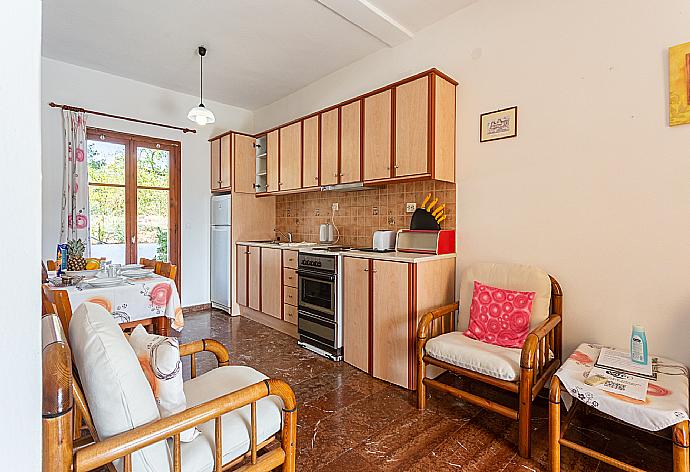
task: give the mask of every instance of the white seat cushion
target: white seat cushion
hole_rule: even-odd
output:
[[[551,283],[549,275],[541,269],[534,266],[511,264],[477,263],[464,270],[461,275],[460,298],[460,316],[458,322],[458,330],[465,332],[469,322],[470,306],[472,301],[474,282],[477,281],[483,284],[499,288],[520,291],[530,291],[535,292],[530,320],[530,331],[548,319],[551,295]]]
[[[101,306],[93,303],[83,303],[75,310],[69,326],[69,339],[72,352],[82,386],[97,433],[102,440],[160,418],[158,409],[153,393],[135,353],[112,315]],[[169,455],[166,441],[161,441],[132,454],[133,472],[161,472],[170,470]],[[122,470],[122,460],[116,460],[115,465],[118,470]]]
[[[264,380],[266,376],[247,366],[228,366],[214,369],[184,383],[184,391],[189,408]],[[223,463],[225,464],[242,455],[250,450],[251,414],[250,404],[246,406],[223,415],[222,428]],[[215,421],[211,420],[198,426],[202,434],[191,442],[181,444],[182,472],[203,472],[212,471],[214,465]],[[259,444],[281,430],[282,414],[282,402],[277,396],[270,396],[257,401],[257,437]]]
[[[502,347],[472,339],[457,331],[431,338],[426,344],[425,350],[428,355],[441,361],[463,368],[499,379],[510,381],[517,381],[520,376],[520,365],[521,349]]]

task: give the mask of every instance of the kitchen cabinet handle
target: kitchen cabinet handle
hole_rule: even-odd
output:
[[[333,175],[334,177],[338,177],[338,173],[334,173]]]
[[[372,270],[373,273],[377,273],[377,270],[375,269]]]
[[[367,268],[365,268],[364,271],[367,272],[370,270]]]
[[[386,170],[390,170],[390,166],[386,166]]]
[[[342,177],[344,176],[344,173],[341,173],[339,174],[341,178]]]
[[[400,167],[397,165],[395,165],[394,168],[397,169]]]
[[[314,180],[318,180],[318,176],[316,176],[315,175]]]

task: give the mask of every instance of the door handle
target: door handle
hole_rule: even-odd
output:
[[[136,244],[136,237],[137,236],[133,235],[131,237],[131,244]]]

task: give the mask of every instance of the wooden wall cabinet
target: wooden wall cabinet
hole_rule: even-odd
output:
[[[256,171],[256,154],[254,146],[255,142],[255,138],[249,136],[238,134],[233,134],[233,143],[234,179],[233,191],[243,193],[255,193]]]
[[[259,194],[313,190],[318,187],[357,182],[383,184],[393,181],[417,179],[431,179],[455,182],[456,92],[457,82],[434,68],[415,75],[258,135],[262,139],[266,135],[266,187],[263,191],[263,169],[257,172],[256,155],[248,151],[251,137],[233,133],[211,140],[211,190],[216,191],[230,188],[232,165],[235,160],[235,192],[257,193],[256,181],[261,179]]]
[[[415,352],[416,330],[419,319],[431,309],[453,302],[455,298],[455,258],[446,258],[418,263],[411,263],[359,258],[347,256],[343,258],[343,317],[344,361],[376,377],[409,389],[416,388]]]
[[[336,108],[320,114],[321,125],[320,132],[320,183],[325,186],[338,184],[339,178],[339,130],[340,110]]]
[[[267,178],[267,192],[277,192],[279,189],[279,130],[275,130],[267,133],[267,160],[266,164]]]
[[[295,190],[301,188],[301,180],[302,170],[301,161],[302,151],[301,147],[302,143],[301,138],[301,121],[287,126],[280,128],[279,143],[279,166],[280,168],[278,189],[284,191]]]
[[[303,145],[302,160],[303,164],[302,171],[302,188],[318,187],[319,183],[319,116],[317,115],[304,120],[302,126],[302,141]]]
[[[210,142],[211,154],[211,181],[210,183],[211,191],[217,191],[220,189],[220,185],[222,181],[220,177],[220,169],[221,139],[215,139]]]
[[[278,248],[261,248],[261,311],[276,318],[281,319],[281,312],[282,266],[282,251]]]
[[[232,181],[232,132],[211,141],[211,191],[225,191],[231,189]]]
[[[392,161],[392,90],[386,90],[364,99],[363,163],[364,163],[363,177],[365,181],[375,181],[392,177],[391,165]]]
[[[362,181],[361,170],[361,100],[358,100],[341,107],[340,118],[341,122],[340,145],[340,162],[339,183],[349,183]]]

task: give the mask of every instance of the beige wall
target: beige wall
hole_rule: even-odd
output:
[[[458,80],[458,185],[457,200],[460,265],[485,260],[530,263],[541,266],[561,280],[565,295],[565,346],[569,351],[582,341],[596,341],[626,347],[632,322],[646,325],[651,350],[690,363],[690,125],[669,128],[667,124],[667,47],[690,40],[690,6],[686,0],[538,0],[483,0],[418,33],[414,39],[392,49],[386,49],[353,64],[255,113],[256,130],[264,129],[435,65]],[[489,143],[478,143],[479,113],[515,105],[519,107],[519,138]]]

